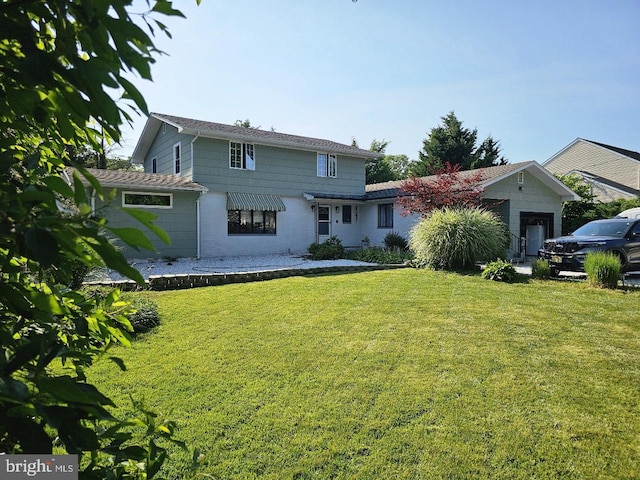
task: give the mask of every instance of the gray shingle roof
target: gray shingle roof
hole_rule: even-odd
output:
[[[158,119],[183,130],[183,133],[230,140],[236,140],[268,145],[307,150],[327,152],[366,158],[379,158],[380,154],[348,145],[323,139],[287,134],[265,130],[223,124],[158,113],[151,113],[151,117]]]
[[[471,177],[479,173],[482,175],[482,185],[486,187],[498,179],[503,177],[514,171],[523,169],[535,163],[531,161],[521,163],[509,164],[496,166],[464,171],[459,172],[459,178],[463,179]],[[366,187],[366,193],[367,199],[379,199],[396,197],[400,192],[404,180],[400,180],[368,185]],[[435,179],[436,175],[421,178],[431,181]]]
[[[110,187],[139,188],[149,190],[197,191],[205,192],[209,190],[205,187],[182,176],[140,172],[134,171],[123,171],[107,170],[88,168],[89,173],[95,177],[103,187]],[[70,177],[74,169],[68,169]]]

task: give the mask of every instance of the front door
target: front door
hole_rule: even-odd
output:
[[[330,206],[326,205],[318,205],[317,226],[317,231],[318,243],[322,243],[330,237],[331,233],[331,211]]]

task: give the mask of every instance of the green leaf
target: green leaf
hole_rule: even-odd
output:
[[[62,401],[83,404],[94,404],[116,406],[111,400],[98,391],[96,387],[90,384],[80,383],[74,377],[66,376],[46,377],[40,377],[35,381],[41,391],[45,391]]]
[[[137,220],[159,237],[162,241],[168,245],[172,244],[169,236],[163,229],[152,223],[157,217],[157,215],[147,211],[141,209],[129,208],[121,208],[120,210],[125,212]]]
[[[29,397],[29,390],[25,384],[10,377],[6,378],[0,377],[0,398],[3,402],[20,403],[26,402]]]
[[[74,164],[75,169],[82,174],[82,175],[89,183],[99,196],[103,196],[103,191],[100,182],[83,167],[79,165]],[[75,171],[74,174],[75,177]]]
[[[153,244],[145,234],[139,229],[128,227],[119,228],[106,226],[107,229],[130,246],[137,249],[142,248],[155,252],[156,250]]]
[[[166,15],[173,16],[177,16],[185,18],[184,14],[177,10],[173,9],[172,2],[165,0],[158,0],[153,7],[152,11],[158,12]]]
[[[146,283],[139,271],[129,265],[125,257],[111,245],[107,239],[103,238],[98,238],[96,243],[91,246],[104,262],[107,267],[114,270],[123,275],[137,282],[139,285],[144,286]]]
[[[51,202],[54,198],[51,192],[42,190],[33,186],[30,186],[24,190],[20,196],[21,201],[26,202],[41,202],[39,203]]]
[[[74,453],[80,453],[84,451],[98,450],[101,447],[95,431],[89,428],[81,426],[77,423],[73,422],[71,423],[63,423],[58,430],[60,438],[66,447],[67,451]]]
[[[70,198],[74,197],[74,192],[72,188],[59,176],[48,176],[43,179],[43,182],[53,191],[58,193],[66,198]]]
[[[134,101],[144,114],[148,114],[148,108],[147,104],[139,90],[130,82],[123,77],[119,75],[118,79],[124,88],[126,93],[124,98],[129,98]]]
[[[40,310],[55,315],[63,315],[65,312],[55,295],[53,295],[37,290],[31,291],[29,296],[34,305]]]
[[[25,233],[24,238],[28,255],[35,260],[45,266],[57,265],[59,257],[56,239],[51,233],[44,229],[37,227],[31,227]]]
[[[76,173],[74,172],[73,176],[74,186],[74,199],[76,204],[79,205],[85,203],[87,203],[86,190],[84,185]]]

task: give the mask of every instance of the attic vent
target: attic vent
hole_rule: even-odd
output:
[[[518,184],[524,184],[524,172],[520,171],[522,172],[518,172]]]

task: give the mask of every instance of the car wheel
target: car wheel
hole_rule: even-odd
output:
[[[553,278],[558,278],[560,273],[560,270],[557,268],[552,267],[550,270],[550,277]]]

